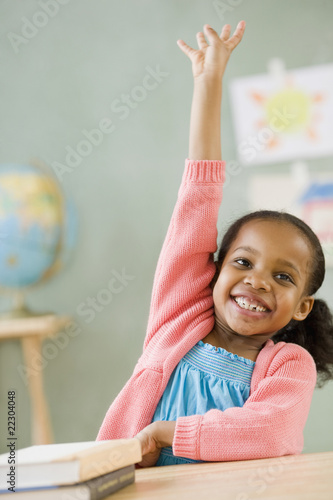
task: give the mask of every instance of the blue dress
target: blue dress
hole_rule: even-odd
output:
[[[242,407],[249,396],[251,379],[255,362],[231,353],[220,347],[217,348],[200,340],[180,361],[172,373],[162,396],[156,408],[152,422],[159,420],[167,421],[175,420],[179,417],[203,414],[212,409],[224,410],[230,407]],[[160,456],[155,465],[162,466],[189,463],[201,463],[203,460],[196,460],[184,457],[177,457],[173,455],[172,446],[162,448]]]

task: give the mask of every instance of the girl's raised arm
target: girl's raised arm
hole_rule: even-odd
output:
[[[186,163],[177,201],[158,261],[155,274],[146,336],[144,343],[144,351],[152,338],[160,331],[164,338],[163,342],[179,341],[180,331],[185,338],[185,326],[179,325],[179,318],[189,327],[189,321],[203,321],[203,316],[207,317],[208,309],[212,307],[212,295],[210,284],[216,270],[213,258],[216,248],[217,231],[216,227],[219,208],[222,197],[222,187],[224,175],[224,163],[221,159],[220,117],[221,113],[222,79],[230,54],[242,38],[246,23],[242,20],[230,38],[230,25],[224,26],[220,36],[206,24],[204,28],[209,44],[202,33],[197,34],[199,50],[195,50],[181,40],[176,41],[179,46],[192,62],[194,85],[190,125],[190,133],[189,156]]]
[[[194,82],[194,88],[191,112],[189,146],[189,160],[221,160],[221,115],[222,81],[226,66],[231,53],[242,39],[245,28],[245,21],[240,21],[232,37],[230,36],[231,25],[224,25],[220,37],[208,24],[204,25],[204,30],[208,43],[203,32],[197,32],[197,39],[199,50],[193,49],[182,40],[177,41],[179,48],[191,59]]]

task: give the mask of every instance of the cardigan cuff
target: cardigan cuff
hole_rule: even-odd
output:
[[[185,168],[182,181],[202,182],[206,182],[223,183],[225,178],[225,168],[226,162],[221,160],[191,160],[187,158],[185,162]]]
[[[173,456],[179,456],[196,460],[200,460],[200,455],[199,457],[200,428],[203,417],[203,415],[194,415],[192,416],[180,417],[176,420],[176,424],[172,446]]]

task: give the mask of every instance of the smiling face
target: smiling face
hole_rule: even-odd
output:
[[[246,223],[239,231],[224,259],[220,272],[213,291],[213,297],[216,317],[225,328],[231,329],[241,335],[272,335],[288,324],[292,318],[300,321],[306,318],[311,310],[313,303],[313,297],[305,295],[311,262],[311,250],[306,240],[291,224],[278,222],[273,220],[261,220],[257,219]]]

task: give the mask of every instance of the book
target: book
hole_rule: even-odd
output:
[[[71,485],[61,486],[52,486],[44,488],[40,487],[38,488],[16,489],[15,494],[17,499],[24,500],[101,500],[113,493],[130,484],[134,483],[135,477],[135,466],[133,464],[128,466],[92,479],[88,481]],[[1,500],[12,498],[12,492],[4,491],[0,490]]]
[[[141,444],[138,438],[129,438],[127,439],[120,439],[97,441],[66,443],[30,446],[13,452],[0,455],[0,490],[7,490],[9,486],[15,485],[15,489],[57,486],[78,483],[91,479],[136,463],[142,461]]]

